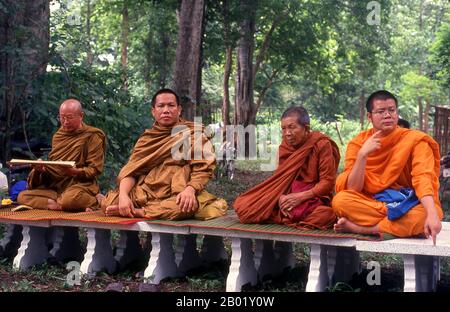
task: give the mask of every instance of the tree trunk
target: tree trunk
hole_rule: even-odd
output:
[[[222,12],[224,27],[224,40],[226,48],[226,57],[224,71],[223,91],[222,112],[222,120],[224,125],[224,129],[226,129],[226,126],[231,124],[229,115],[230,113],[229,85],[229,79],[231,74],[232,66],[232,59],[233,55],[232,46],[230,38],[230,30],[229,9],[229,5],[228,0],[224,0],[222,7]]]
[[[235,116],[234,120],[235,124],[244,126],[245,127],[256,124],[256,111],[254,103],[254,91],[253,68],[254,40],[256,11],[256,3],[252,0],[241,0],[240,5],[240,12],[245,14],[240,26],[240,38],[237,47],[237,63],[235,89]],[[250,149],[250,137],[256,134],[246,131],[244,140],[245,152],[245,158],[249,157],[252,152]],[[253,132],[255,129],[248,129]]]
[[[168,53],[171,43],[171,41],[169,35],[165,32],[161,34],[162,38],[160,39],[162,40],[161,47],[162,58],[159,74],[159,85],[161,88],[165,88],[166,86],[169,73],[169,69],[167,64],[169,63],[168,59],[169,59]]]
[[[204,0],[182,0],[181,7],[179,14],[179,22],[178,39],[174,72],[173,79],[173,87],[180,97],[183,110],[182,114],[185,119],[192,120],[195,114],[195,105],[200,103],[201,93],[201,65],[202,48],[204,25]]]
[[[361,93],[359,99],[360,120],[360,125],[362,131],[364,129],[365,115],[365,91],[363,90],[361,90]]]
[[[260,107],[262,104],[266,94],[268,90],[272,87],[273,83],[273,82],[279,71],[280,70],[274,69],[270,75],[266,73],[265,74],[265,75],[267,79],[265,85],[258,95],[255,107],[255,114],[259,111]]]
[[[256,59],[255,65],[253,68],[253,78],[254,82],[256,80],[256,76],[266,56],[267,52],[268,49],[270,45],[270,41],[273,33],[276,28],[282,20],[286,13],[287,12],[281,12],[280,14],[275,17],[269,30],[265,35],[264,38],[260,51]]]
[[[0,97],[0,161],[3,163],[11,158],[11,138],[17,129],[21,129],[22,117],[20,112],[26,103],[30,102],[33,91],[33,82],[45,73],[48,60],[49,38],[49,0],[44,0],[2,0],[4,6],[0,13],[0,86],[1,90]]]
[[[153,32],[150,30],[144,42],[145,50],[146,48],[146,53],[145,64],[143,69],[145,85],[145,94],[146,96],[150,96],[152,81],[151,77],[153,58],[154,43],[153,38]],[[151,23],[147,26],[152,27]]]
[[[424,114],[424,121],[423,125],[424,129],[424,132],[428,134],[429,128],[429,116],[430,106],[431,106],[429,101],[428,100],[424,101],[426,102],[425,110],[423,116]]]
[[[91,23],[91,18],[92,12],[91,14],[92,9],[91,2],[90,0],[87,0],[87,5],[86,3],[87,8],[86,21],[87,44],[87,63],[88,67],[91,67],[93,63],[93,55],[92,50],[90,45],[91,41],[91,28],[90,21]]]
[[[240,7],[241,12],[246,12],[245,18],[242,21],[240,27],[240,37],[237,48],[237,64],[235,90],[235,124],[246,126],[250,124],[255,124],[256,118],[254,103],[254,92],[253,69],[254,40],[256,8],[254,2],[251,0],[241,0]]]
[[[127,0],[124,0],[123,4],[122,17],[122,32],[121,55],[122,77],[123,88],[126,92],[128,90],[127,67],[127,60],[128,44],[129,26],[129,22],[128,5]]]
[[[223,91],[222,112],[222,119],[224,126],[229,125],[231,124],[230,117],[230,110],[229,87],[229,79],[231,74],[232,64],[232,58],[233,56],[232,47],[227,47],[226,50],[226,61],[224,71]]]
[[[423,123],[423,99],[420,95],[418,98],[419,118],[419,130],[423,131],[424,130]]]

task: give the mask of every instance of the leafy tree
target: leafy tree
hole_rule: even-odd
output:
[[[446,14],[446,18],[447,22],[443,23],[440,27],[436,35],[436,39],[431,48],[432,57],[432,61],[438,66],[437,73],[437,78],[442,80],[443,87],[450,88],[450,21],[450,13]]]

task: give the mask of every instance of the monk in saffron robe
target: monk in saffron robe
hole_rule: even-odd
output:
[[[102,209],[106,215],[155,219],[179,220],[193,217],[204,220],[224,215],[227,209],[227,204],[225,200],[217,198],[204,190],[206,185],[213,173],[215,166],[215,157],[212,144],[203,132],[202,125],[180,119],[181,110],[178,95],[170,89],[162,89],[155,94],[152,100],[152,113],[155,119],[153,127],[145,131],[138,140],[127,163],[121,170],[117,178],[119,187],[115,190],[111,190],[101,202]]]
[[[387,233],[400,237],[404,237],[420,235],[431,236],[435,244],[436,235],[440,232],[443,214],[438,196],[439,180],[439,146],[431,137],[420,131],[398,127],[397,99],[389,91],[381,90],[372,94],[368,99],[366,105],[368,119],[372,122],[373,128],[362,132],[349,143],[347,147],[344,172],[338,177],[336,184],[336,194],[331,205],[340,218],[334,227],[336,231],[369,234]],[[399,199],[392,200],[401,192]]]
[[[309,115],[304,107],[291,107],[283,113],[281,118],[282,136],[282,142],[279,148],[279,164],[273,175],[267,180],[256,186],[238,197],[234,203],[234,208],[242,223],[278,223],[300,228],[311,228],[326,229],[332,227],[336,220],[336,216],[330,205],[336,178],[336,173],[340,158],[338,146],[330,138],[319,132],[309,132]]]
[[[52,148],[47,159],[54,161],[75,161],[77,168],[68,168],[51,165],[36,165],[28,177],[28,189],[21,192],[18,197],[18,203],[41,209],[72,211],[81,211],[98,207],[96,196],[99,192],[99,187],[97,183],[97,178],[101,173],[103,168],[105,149],[105,135],[101,130],[83,123],[84,114],[80,102],[74,99],[68,99],[61,104],[59,111],[61,126],[54,135],[52,141]]]

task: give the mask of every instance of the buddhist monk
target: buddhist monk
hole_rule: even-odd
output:
[[[20,193],[17,200],[19,204],[27,205],[37,209],[42,209],[72,211],[81,211],[93,209],[99,206],[96,197],[99,192],[99,187],[97,183],[97,178],[101,173],[103,169],[105,149],[105,135],[102,130],[85,124],[83,120],[84,115],[81,103],[74,99],[67,99],[60,105],[59,116],[61,126],[54,135],[52,141],[52,148],[47,159],[54,161],[75,161],[75,168],[57,166],[37,165],[31,171],[28,177],[28,189]]]
[[[234,208],[242,223],[278,223],[300,228],[311,228],[324,229],[331,228],[336,221],[336,216],[330,205],[335,183],[337,170],[340,158],[339,150],[334,141],[322,133],[310,130],[310,121],[308,113],[304,107],[291,107],[284,112],[281,118],[282,142],[278,150],[279,164],[273,175],[267,180],[256,186],[238,197],[234,203]]]
[[[144,131],[135,145],[127,164],[122,168],[117,178],[118,188],[109,192],[101,202],[101,207],[105,214],[110,216],[135,217],[153,219],[179,220],[193,217],[204,220],[220,216],[226,214],[227,206],[225,200],[217,198],[204,190],[207,183],[212,176],[215,166],[215,157],[213,147],[203,130],[202,125],[180,119],[182,108],[180,104],[178,95],[170,89],[161,89],[153,96],[151,104],[151,111],[155,121],[152,127]]]
[[[396,97],[388,91],[380,90],[370,95],[366,102],[367,116],[374,127],[361,133],[349,142],[346,153],[344,171],[338,178],[336,184],[336,194],[331,205],[340,218],[334,227],[336,231],[369,234],[387,233],[400,237],[414,236],[423,234],[427,237],[431,236],[435,244],[437,234],[441,231],[441,221],[443,214],[438,196],[439,178],[439,146],[431,137],[420,131],[402,128],[397,125],[398,119],[398,107]]]

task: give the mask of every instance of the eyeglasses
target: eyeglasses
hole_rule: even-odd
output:
[[[388,109],[382,109],[374,111],[372,111],[372,114],[380,115],[381,116],[385,116],[386,113],[390,115],[391,116],[395,116],[397,113],[397,109],[395,108],[390,108]]]
[[[61,121],[68,120],[66,121],[71,121],[75,119],[81,117],[77,115],[76,116],[70,115],[65,116],[67,115],[65,115],[61,116],[63,115],[58,115],[58,119]]]

